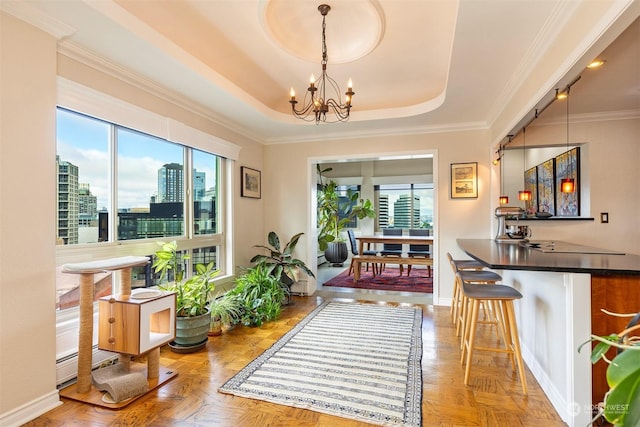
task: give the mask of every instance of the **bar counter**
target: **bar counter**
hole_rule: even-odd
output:
[[[640,256],[557,241],[530,242],[528,247],[523,243],[503,243],[490,239],[457,239],[457,245],[469,256],[502,275],[504,284],[512,286],[522,292],[523,298],[516,302],[516,317],[525,362],[560,415],[569,426],[584,426],[589,424],[593,405],[601,402],[608,387],[606,380],[606,363],[601,361],[594,365],[589,362],[590,348],[586,346],[578,353],[578,347],[590,339],[591,335],[605,335],[621,331],[629,319],[612,317],[603,313],[602,308],[618,313],[634,313],[640,311]],[[616,356],[612,351],[609,358]]]
[[[520,243],[499,243],[491,239],[458,239],[457,242],[460,248],[473,258],[493,269],[566,272],[575,273],[585,273],[602,275],[621,274],[640,275],[640,256],[559,241],[554,241],[556,250],[546,241],[540,243],[540,248],[528,247]],[[542,251],[545,247],[549,248],[547,252]],[[531,241],[534,246],[536,241]]]

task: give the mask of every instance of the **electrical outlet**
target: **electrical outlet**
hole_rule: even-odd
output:
[[[609,214],[606,212],[602,212],[600,215],[601,219],[601,223],[608,223],[609,221]]]

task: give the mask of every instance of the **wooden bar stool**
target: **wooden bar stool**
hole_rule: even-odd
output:
[[[471,369],[473,350],[501,352],[508,353],[515,372],[517,367],[524,395],[528,394],[526,379],[515,316],[513,300],[522,299],[522,294],[514,288],[504,285],[494,285],[490,286],[468,283],[462,279],[461,273],[457,273],[457,277],[461,284],[463,296],[470,302],[471,310],[466,319],[467,325],[464,329],[463,342],[463,349],[460,361],[466,363],[465,369],[464,384],[468,386]],[[496,347],[484,347],[476,345],[476,332],[479,319],[479,309],[482,302],[495,303],[495,306],[500,313],[497,317],[504,331],[503,336],[504,348]]]
[[[485,269],[485,266],[481,263],[475,260],[455,260],[448,251],[447,253],[447,257],[452,268],[454,275],[459,271],[465,271],[469,270],[474,271],[480,271]],[[461,301],[461,292],[457,281],[454,281],[454,285],[451,308],[450,309],[450,315],[453,323],[456,324]]]
[[[454,260],[449,253],[446,253],[452,267],[454,274],[458,274],[468,283],[493,285],[502,280],[502,278],[499,274],[489,270],[479,269],[479,267],[484,267],[484,265],[472,260]],[[461,284],[456,275],[454,283],[454,294],[452,302],[452,313],[453,321],[456,326],[456,335],[461,337],[460,344],[460,348],[463,349],[463,342],[464,332],[466,325],[466,317],[469,311],[469,301],[465,298],[461,288]],[[499,312],[492,303],[483,303],[485,309],[484,312],[488,317],[495,316],[486,322],[498,325],[499,333],[504,333],[498,320]]]

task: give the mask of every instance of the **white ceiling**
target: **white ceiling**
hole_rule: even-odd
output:
[[[560,0],[336,0],[326,18],[327,28],[328,72],[345,92],[346,81],[352,77],[355,94],[349,123],[313,125],[291,117],[288,100],[290,87],[303,95],[311,73],[320,76],[321,45],[320,40],[322,18],[317,8],[321,1],[299,0],[29,0],[21,1],[3,0],[2,9],[20,16],[30,15],[32,20],[47,22],[63,35],[59,50],[114,67],[196,102],[209,116],[262,143],[291,142],[352,135],[489,128],[526,76],[539,65],[539,58],[569,23],[580,2]],[[637,23],[627,33],[624,46],[611,47],[611,54],[622,51],[625,61],[608,60],[607,66],[615,67],[616,78],[602,78],[594,83],[597,97],[572,102],[572,109],[581,112],[640,108],[640,31]],[[585,76],[572,90],[572,95],[583,90],[591,76]],[[603,102],[602,93],[619,93],[621,97],[609,97]],[[616,90],[608,86],[613,82],[619,84]]]

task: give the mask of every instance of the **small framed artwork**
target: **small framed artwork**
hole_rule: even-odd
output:
[[[556,216],[580,216],[580,148],[576,147],[555,157],[556,168],[555,183],[555,189],[557,197],[557,203]],[[574,178],[574,192],[570,193],[562,193],[561,188],[561,180],[565,178]]]
[[[241,169],[241,196],[251,198],[261,198],[261,171],[242,166]]]
[[[550,159],[537,166],[538,190],[538,212],[547,212],[553,215],[556,215],[555,206],[555,189],[554,185],[555,169],[555,159]]]
[[[477,166],[477,162],[473,162],[469,163],[451,163],[451,199],[464,198],[478,198]]]

